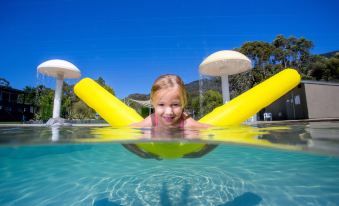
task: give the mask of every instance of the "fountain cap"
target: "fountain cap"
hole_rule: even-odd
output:
[[[54,60],[49,60],[42,63],[37,67],[38,72],[39,72],[48,76],[51,76],[56,77],[59,75],[63,75],[63,78],[80,78],[81,74],[79,69],[76,66],[69,62],[64,60],[56,59],[52,59]]]
[[[200,64],[199,68],[199,72],[204,75],[215,76],[220,76],[237,74],[251,69],[252,67],[251,60],[243,54],[239,52],[231,50],[223,50],[214,53],[210,55]]]

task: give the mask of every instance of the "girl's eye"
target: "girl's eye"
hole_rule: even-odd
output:
[[[159,103],[159,104],[157,105],[161,107],[165,105],[163,103]]]
[[[177,103],[176,103],[171,105],[174,107],[179,107],[181,105]]]

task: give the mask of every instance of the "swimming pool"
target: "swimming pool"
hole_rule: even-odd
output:
[[[107,130],[123,138],[124,134],[113,128],[95,127],[67,127],[55,129],[44,127],[0,127],[0,205],[339,205],[339,122],[314,122],[312,123],[295,123],[288,125],[272,125],[257,126],[254,131],[260,131],[253,138],[259,141],[264,140],[277,145],[287,145],[288,147],[278,147],[243,142],[221,141],[221,137],[212,136],[208,141],[219,145],[214,150],[199,158],[157,159],[144,159],[126,150],[121,144],[132,141],[126,140],[116,142],[99,140],[101,128],[107,135]],[[184,141],[179,138],[174,141]]]

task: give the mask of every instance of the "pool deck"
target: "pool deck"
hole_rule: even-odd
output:
[[[0,122],[0,127],[47,127],[47,125],[45,124],[23,124],[25,123],[20,124],[16,123],[17,124],[9,124],[11,123],[1,124]],[[96,126],[97,127],[102,127],[111,126],[108,124],[73,124],[69,125],[65,125],[67,126],[82,127],[92,127]]]
[[[251,125],[266,124],[280,124],[298,122],[324,122],[339,121],[339,118],[318,118],[316,119],[308,119],[292,120],[285,120],[269,121],[258,121],[247,123],[247,125]]]
[[[320,118],[318,119],[309,119],[295,120],[291,120],[271,121],[258,121],[246,123],[248,125],[268,124],[285,124],[283,123],[289,124],[295,122],[316,122],[335,121],[339,121],[339,118]],[[27,124],[21,123],[23,124],[17,123],[7,123],[1,124],[1,121],[0,123],[0,127],[47,127],[47,125],[45,124]],[[111,126],[107,123],[108,124],[99,123],[87,124],[89,123],[86,123],[82,124],[75,124],[67,125],[65,126],[84,127],[104,127]]]

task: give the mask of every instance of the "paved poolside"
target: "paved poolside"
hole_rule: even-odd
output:
[[[289,120],[269,121],[258,121],[246,123],[248,125],[267,124],[281,124],[285,123],[302,122],[315,122],[334,121],[339,121],[339,118],[321,118],[317,119],[309,119],[293,120]],[[0,123],[0,127],[44,127],[48,125],[44,124],[27,124],[21,123],[23,124],[17,123],[12,123],[14,124],[8,123],[1,124],[1,121]],[[77,123],[77,124],[66,125],[66,126],[83,127],[89,127],[96,126],[100,127],[111,126],[107,123],[80,123],[82,124]]]
[[[17,124],[19,123],[13,124],[8,123],[4,124],[1,124],[0,122],[0,127],[47,127],[47,125],[45,124]],[[68,126],[83,127],[88,127],[97,126],[99,127],[110,126],[109,124],[105,124],[99,123],[101,124],[72,124]]]

